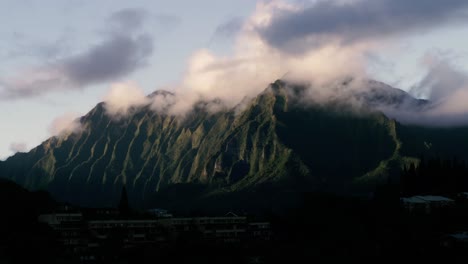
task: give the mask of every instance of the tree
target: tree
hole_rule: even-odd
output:
[[[121,195],[118,207],[119,210],[121,215],[128,216],[129,212],[130,214],[130,209],[129,205],[127,191],[126,192],[126,188],[125,184],[122,188]]]

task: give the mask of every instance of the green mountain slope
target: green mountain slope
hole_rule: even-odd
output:
[[[201,102],[185,117],[175,117],[152,111],[147,107],[138,108],[128,117],[115,120],[106,115],[104,104],[99,104],[80,120],[84,130],[62,137],[52,137],[28,153],[19,153],[0,163],[0,175],[31,189],[47,189],[58,199],[84,205],[114,205],[124,183],[127,187],[132,204],[146,204],[160,193],[177,186],[189,185],[202,187],[201,191],[195,192],[197,196],[203,196],[250,191],[265,187],[296,192],[313,190],[347,192],[352,192],[355,186],[384,180],[398,168],[421,154],[418,147],[411,144],[420,132],[405,127],[385,117],[382,113],[366,109],[356,110],[345,104],[335,102],[324,105],[312,104],[305,105],[298,102],[302,88],[289,86],[278,80],[242,109],[229,109],[215,113],[208,111],[205,103]],[[183,194],[179,193],[180,199],[187,199]]]

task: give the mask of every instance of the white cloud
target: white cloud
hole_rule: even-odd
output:
[[[297,13],[302,14],[308,8],[274,0],[259,3],[253,15],[245,21],[237,37],[234,52],[231,56],[218,56],[208,50],[200,50],[190,58],[187,71],[177,91],[179,100],[172,106],[173,113],[182,113],[190,109],[195,102],[201,99],[208,100],[219,99],[227,106],[231,107],[239,103],[246,97],[254,97],[271,82],[280,78],[297,82],[310,83],[312,88],[307,95],[316,101],[325,101],[330,99],[343,98],[352,104],[360,100],[345,97],[350,94],[342,89],[362,89],[366,84],[362,80],[372,79],[368,72],[369,63],[369,54],[383,50],[393,42],[374,28],[363,38],[349,37],[352,41],[344,42],[342,36],[333,30],[320,45],[305,45],[308,35],[301,35],[299,53],[291,52],[295,39],[285,40],[288,48],[281,48],[263,35],[261,28],[273,27],[277,21],[277,17]],[[419,85],[419,89],[429,95],[429,99],[434,103],[430,109],[423,112],[419,109],[413,111],[410,105],[404,112],[400,109],[393,111],[394,117],[414,123],[435,124],[441,123],[448,124],[467,122],[468,118],[460,118],[463,114],[468,113],[468,75],[451,66],[447,61],[441,61],[434,58],[426,58],[425,66],[429,68],[429,72]],[[422,14],[416,9],[412,9],[419,17],[414,20],[410,19],[411,27],[428,29],[437,26],[437,22],[424,23],[426,14]],[[386,0],[378,1],[377,5],[397,8],[415,5],[402,2],[394,3]],[[438,18],[441,23],[451,20],[446,17],[452,12],[460,13],[453,7],[444,7],[444,14]],[[384,25],[392,28],[393,38],[398,32],[407,33],[408,29],[398,24]],[[359,5],[367,1],[347,1],[335,6],[339,9],[351,8],[350,5]],[[353,77],[352,87],[337,87],[336,82],[348,77]],[[454,6],[467,7],[466,3],[454,0]],[[430,11],[435,13],[437,3],[431,1]],[[274,28],[277,38],[281,38],[281,32]],[[377,18],[378,25],[386,23],[383,19]],[[288,32],[283,32],[286,39]],[[364,33],[358,30],[357,35]],[[442,118],[445,122],[437,122]],[[327,4],[322,4],[318,7],[323,7]]]
[[[134,83],[116,83],[111,85],[110,89],[104,97],[105,107],[106,111],[110,116],[118,118],[129,114],[132,107],[137,107],[145,105],[150,103],[149,99],[141,88]]]
[[[27,144],[23,142],[14,142],[12,143],[11,143],[9,148],[13,153],[22,152],[27,152],[28,150]]]
[[[237,37],[233,54],[229,56],[219,56],[210,51],[205,49],[195,52],[189,60],[185,75],[180,85],[176,90],[177,96],[177,101],[171,108],[171,113],[180,114],[190,109],[193,104],[200,100],[211,100],[218,99],[228,107],[232,107],[241,102],[244,98],[255,96],[267,87],[269,83],[283,77],[291,80],[313,82],[316,86],[321,86],[337,77],[348,76],[365,76],[365,54],[375,45],[371,43],[358,43],[345,47],[340,46],[333,42],[325,46],[311,50],[300,56],[295,56],[270,46],[261,36],[257,29],[268,24],[275,12],[296,10],[298,7],[279,1],[259,2],[253,15],[245,21]]]
[[[341,30],[348,25],[341,20],[330,26],[326,25],[302,32],[298,29],[294,32],[281,32],[281,28],[287,31],[296,19],[290,16],[297,14],[303,16],[301,27],[306,28],[311,20],[304,15],[319,12],[313,8],[331,8],[325,21],[332,19],[346,10],[354,11],[346,19],[358,24],[362,22],[356,14],[358,7],[370,0],[336,2],[332,5],[319,1],[311,6],[292,4],[279,0],[258,2],[255,12],[244,21],[236,36],[233,54],[226,56],[220,56],[207,49],[198,50],[189,58],[187,68],[183,77],[173,90],[173,95],[161,93],[147,97],[141,88],[131,83],[118,83],[113,85],[105,98],[107,113],[114,117],[121,117],[129,114],[132,108],[147,105],[154,111],[162,111],[175,115],[183,115],[201,100],[208,101],[216,100],[216,104],[207,105],[210,111],[235,106],[247,98],[253,97],[265,89],[271,82],[281,78],[287,80],[309,84],[315,88],[307,94],[316,101],[325,101],[331,98],[344,98],[348,93],[342,89],[355,89],[365,85],[361,80],[371,79],[368,73],[369,55],[384,48],[391,43],[386,35],[375,28],[380,26],[392,28],[392,36],[396,36],[400,29],[404,33],[408,31],[399,23],[390,25],[374,14],[372,18],[376,20],[376,25],[366,29],[360,29],[340,35]],[[458,114],[465,111],[463,99],[467,93],[464,87],[468,83],[462,74],[443,63],[431,63],[429,75],[418,85],[430,93],[431,97],[438,105],[434,113],[425,113],[426,117],[442,113],[453,113]],[[407,23],[413,23],[412,28],[431,28],[438,23],[425,23],[426,14],[421,14],[417,9],[409,10],[418,15],[417,19],[409,19]],[[376,5],[371,7],[381,11],[379,7],[399,8],[416,6],[399,0],[395,3],[388,0],[377,0]],[[352,87],[344,87],[336,84],[342,79],[353,77]],[[455,8],[444,8],[444,14],[438,21],[450,21],[447,17]],[[463,1],[453,0],[453,6],[466,7]],[[436,12],[434,6],[429,6],[429,11]],[[320,45],[312,45],[319,38]],[[351,104],[355,98],[348,98]],[[276,29],[274,25],[283,25]],[[434,5],[439,4],[431,0]]]
[[[49,127],[49,133],[54,136],[65,136],[72,133],[78,133],[82,131],[83,127],[79,120],[80,115],[76,113],[67,113],[54,119]]]

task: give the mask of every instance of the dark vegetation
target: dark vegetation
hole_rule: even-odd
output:
[[[33,260],[39,263],[53,263],[49,261],[55,260],[59,247],[55,239],[55,235],[51,229],[46,225],[38,223],[37,218],[40,213],[49,211],[55,208],[56,204],[46,192],[30,192],[12,182],[4,180],[0,180],[0,206],[1,210],[0,225],[0,263],[27,263]]]
[[[408,167],[404,168],[401,175],[401,195],[404,197],[409,197],[415,195],[447,195],[452,197],[458,193],[464,192],[468,192],[468,168],[466,162],[455,159],[451,160],[446,160],[439,158],[433,158],[426,160],[423,157],[418,165],[412,164]]]
[[[429,195],[445,197],[454,201],[447,207],[437,208],[429,212],[424,210],[416,210],[412,211],[404,210],[400,212],[401,218],[402,244],[405,248],[407,253],[422,260],[432,261],[436,260],[443,261],[459,261],[468,257],[468,240],[462,236],[458,241],[454,235],[459,235],[468,231],[468,198],[465,194],[468,190],[468,168],[465,161],[456,159],[444,159],[436,157],[428,158],[421,158],[420,164],[412,164],[401,171],[401,180],[399,185],[400,197],[409,197]]]
[[[420,194],[419,190],[426,190],[429,195],[436,189],[409,189],[407,179],[418,173],[437,174],[430,171],[436,168],[439,173],[447,175],[455,171],[461,172],[464,163],[459,161],[450,161],[429,160],[402,171],[402,183],[389,182],[376,188],[371,197],[362,197],[340,196],[324,193],[278,193],[266,203],[254,200],[268,194],[260,191],[240,194],[232,197],[225,196],[220,198],[189,203],[191,207],[184,207],[177,203],[166,203],[177,215],[194,216],[218,215],[222,212],[244,208],[240,213],[272,223],[273,238],[269,241],[226,244],[212,243],[202,240],[197,233],[190,233],[169,243],[142,246],[135,248],[121,248],[116,235],[115,243],[109,243],[102,253],[108,257],[101,263],[154,263],[155,259],[160,263],[298,263],[305,260],[311,262],[378,261],[376,262],[399,261],[402,255],[408,260],[429,261],[445,261],[464,257],[463,251],[449,250],[441,247],[441,239],[444,235],[467,228],[468,217],[466,212],[468,207],[458,206],[453,210],[437,211],[430,214],[409,214],[403,211],[398,202],[402,190],[412,190],[410,194]],[[26,261],[45,261],[49,263],[74,263],[74,255],[69,253],[65,254],[62,247],[56,243],[56,237],[52,230],[46,226],[37,223],[37,215],[41,212],[49,212],[56,205],[45,192],[29,192],[8,181],[1,181],[0,185],[3,211],[0,259],[2,263],[20,263]],[[186,190],[187,201],[200,190],[193,186],[177,186],[157,198],[170,200],[172,191]],[[120,210],[127,211],[126,217],[142,216],[139,212],[129,208],[123,188],[120,201],[115,201]],[[421,176],[417,183],[428,186],[440,185],[440,180],[428,185]],[[288,204],[280,203],[272,207],[272,202],[289,200]],[[438,194],[445,194],[444,190]]]
[[[403,143],[401,151],[404,156],[417,157],[423,156],[429,159],[437,158],[446,159],[451,159],[456,157],[460,160],[468,160],[468,141],[467,137],[468,133],[468,127],[427,127],[407,125],[397,124],[397,132],[400,139]]]
[[[243,213],[252,217],[270,221],[274,233],[272,240],[259,243],[246,241],[232,244],[214,244],[200,239],[196,233],[186,235],[171,243],[125,249],[117,241],[110,243],[107,254],[109,263],[153,263],[155,258],[161,263],[228,263],[251,263],[256,260],[262,263],[272,263],[297,262],[304,259],[320,261],[340,261],[355,259],[391,256],[398,246],[397,239],[398,206],[391,188],[387,188],[373,199],[342,197],[328,194],[310,193],[303,193],[300,199],[296,194],[295,206],[277,210],[283,204],[278,204],[277,208],[265,208],[254,210],[256,204],[248,206],[248,200],[242,199],[237,206],[244,205],[247,209]],[[4,181],[0,183],[4,214],[2,226],[1,255],[2,263],[32,261],[45,261],[49,263],[73,263],[74,255],[66,252],[56,241],[55,235],[51,229],[37,222],[37,215],[41,212],[50,212],[55,204],[46,193],[31,193],[10,182]],[[187,215],[219,215],[222,203],[233,201],[242,196],[222,199],[216,207],[192,207],[191,211],[178,211]],[[124,192],[118,206],[121,210],[130,210],[126,201]],[[127,216],[138,216],[136,211],[127,211]],[[281,196],[286,199],[287,193]]]
[[[306,109],[297,107],[285,112],[277,111],[276,115],[280,124],[277,128],[277,133],[280,139],[289,148],[295,152],[318,179],[316,181],[317,189],[345,193],[349,192],[354,179],[363,175],[377,167],[381,161],[389,159],[395,150],[396,145],[390,134],[387,122],[376,114],[366,114],[361,116],[343,111],[313,107]]]

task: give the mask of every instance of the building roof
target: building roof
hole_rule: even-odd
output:
[[[228,217],[240,217],[238,215],[232,212],[228,212],[228,214],[227,212],[225,216]]]
[[[453,202],[455,201],[451,199],[446,197],[440,196],[434,196],[429,195],[425,196],[415,196],[426,201],[431,202]]]
[[[451,199],[446,197],[441,196],[437,196],[427,195],[425,196],[415,196],[407,198],[401,198],[401,202],[402,201],[405,203],[421,203],[440,202],[453,202],[455,201]]]
[[[406,203],[419,203],[424,204],[428,202],[426,201],[415,196],[415,197],[403,198],[399,199],[403,202]]]
[[[468,232],[460,232],[462,233],[458,233],[449,235],[449,236],[461,241],[468,241]]]

